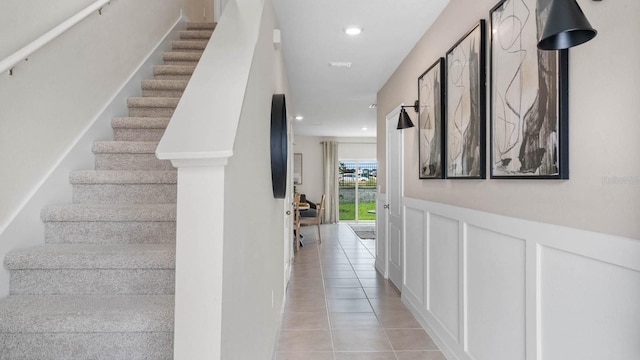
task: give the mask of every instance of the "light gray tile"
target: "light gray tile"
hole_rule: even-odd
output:
[[[278,352],[298,352],[305,351],[309,352],[314,351],[333,351],[330,332],[325,330],[282,330],[280,334],[278,345]]]
[[[333,329],[355,329],[366,328],[370,329],[375,328],[381,328],[377,318],[373,313],[330,313],[330,324]]]
[[[349,330],[332,330],[335,351],[387,351],[392,350],[391,345],[384,332],[385,331],[379,330],[361,329],[357,331]]]
[[[334,360],[333,352],[278,352],[276,360]]]
[[[439,350],[431,338],[427,335],[425,331],[421,329],[387,329],[386,332],[393,346],[394,350]]]
[[[393,352],[335,352],[335,360],[397,360]]]
[[[292,330],[294,329],[309,330],[320,329],[329,330],[329,325],[328,316],[326,311],[321,312],[285,312],[282,325],[282,329]]]
[[[439,351],[396,351],[396,353],[398,360],[447,360],[443,354]]]
[[[330,312],[349,312],[353,313],[360,312],[374,312],[368,300],[366,299],[327,299],[329,313]]]

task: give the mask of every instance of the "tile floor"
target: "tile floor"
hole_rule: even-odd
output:
[[[303,227],[304,245],[295,257],[278,347],[277,360],[446,360],[437,347],[402,303],[398,291],[374,270],[374,240],[359,240],[346,224],[322,226],[322,244],[317,243],[315,226]]]

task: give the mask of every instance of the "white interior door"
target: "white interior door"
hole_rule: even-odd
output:
[[[387,128],[387,141],[386,152],[387,172],[386,177],[388,206],[387,213],[387,262],[387,266],[389,278],[398,289],[402,290],[403,276],[403,228],[402,199],[403,191],[402,187],[403,181],[403,132],[396,129],[398,119],[401,107],[399,107],[386,116]]]

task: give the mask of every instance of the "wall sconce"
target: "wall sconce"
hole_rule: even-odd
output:
[[[404,129],[414,127],[414,125],[407,113],[405,109],[405,108],[409,107],[414,108],[416,114],[419,110],[419,103],[417,99],[414,104],[414,105],[401,106],[401,110],[398,121],[397,129]]]
[[[597,31],[593,29],[583,12],[575,0],[552,0],[552,2],[546,23],[543,29],[542,35],[537,45],[538,49],[545,50],[558,50],[565,49],[582,44],[592,39],[597,35]],[[596,2],[602,0],[592,0]]]

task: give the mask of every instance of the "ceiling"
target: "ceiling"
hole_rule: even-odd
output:
[[[449,0],[273,0],[282,36],[282,49],[291,90],[288,108],[291,114],[304,116],[303,120],[294,120],[294,134],[306,136],[367,137],[376,137],[376,110],[368,107],[376,102],[376,94],[445,7]],[[347,35],[343,30],[352,25],[362,28],[362,34],[355,36]],[[330,62],[352,62],[351,68],[337,68],[328,66]]]

